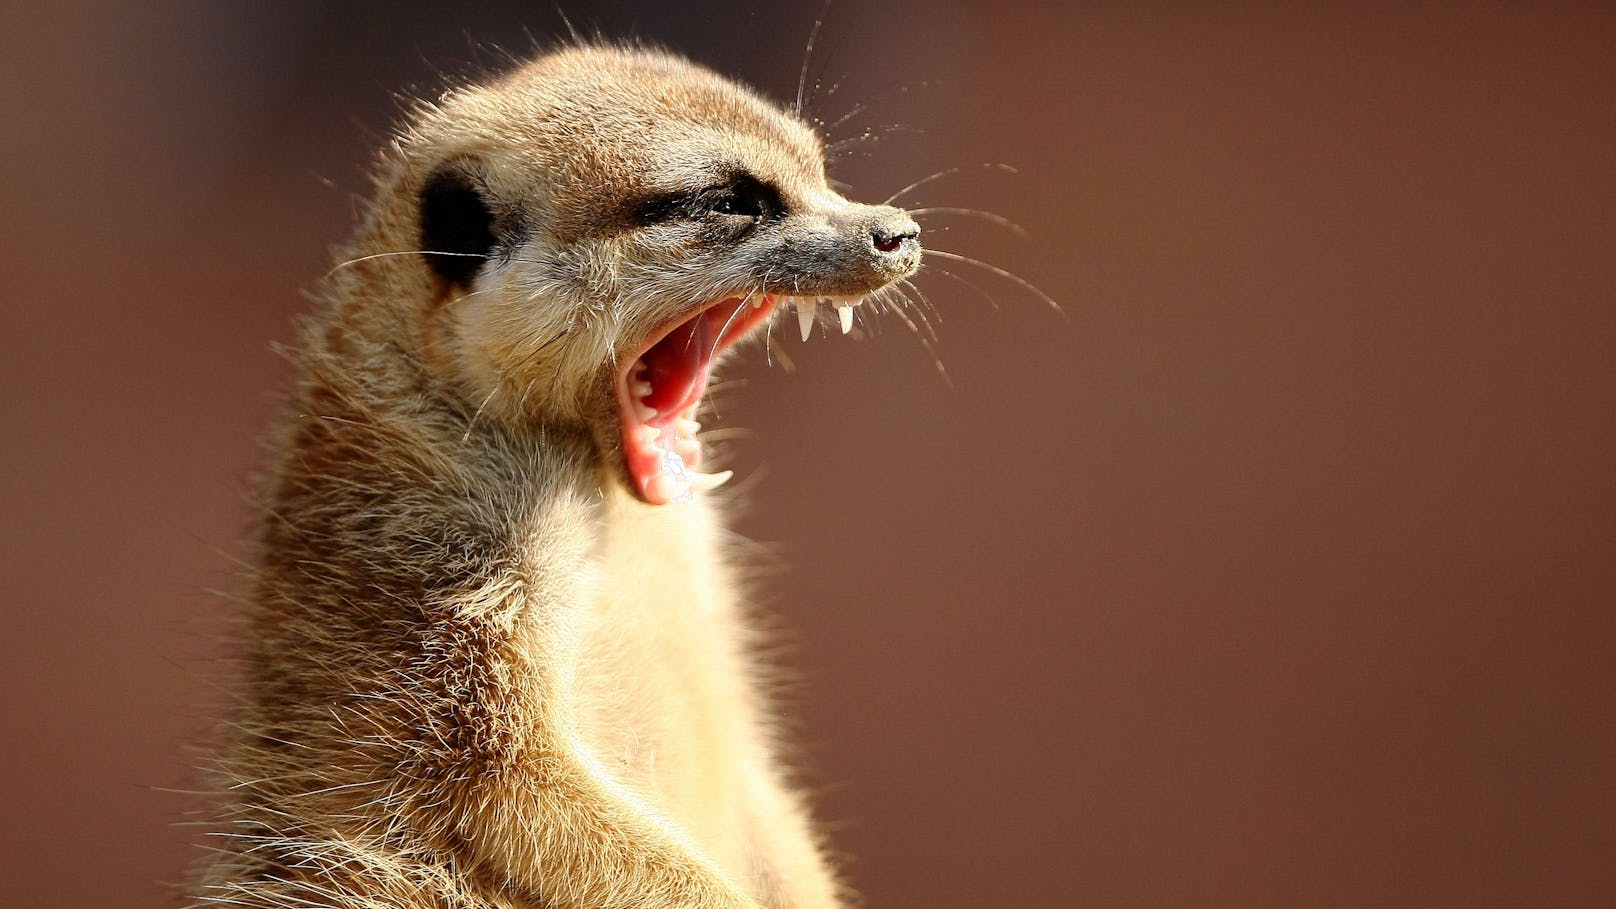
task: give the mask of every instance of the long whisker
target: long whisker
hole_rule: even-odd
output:
[[[952,386],[952,382],[943,364],[942,359],[932,340],[928,339],[900,307],[894,306],[893,311],[899,314],[900,318],[909,328],[923,348],[932,358],[934,366],[946,384]],[[910,297],[895,284],[882,289],[890,292],[914,308],[917,315],[922,315]],[[930,323],[926,322],[927,330],[931,331]]]
[[[731,315],[726,321],[720,331],[715,335],[712,348],[709,352],[708,359],[710,360],[716,357],[718,349],[727,330],[738,316],[747,309],[753,294],[749,293],[733,311]]]
[[[906,94],[910,91],[919,88],[929,88],[941,84],[935,81],[924,81],[916,83],[905,83],[871,97],[866,101],[859,103],[835,121],[824,127],[824,133],[828,136],[845,123],[880,102],[901,94]]]
[[[1062,308],[1046,293],[1031,283],[1004,269],[971,257],[927,247],[925,254],[938,256],[982,268],[1016,284],[1033,294],[1048,305],[1064,318],[1069,318]]]
[[[909,279],[901,279],[899,283],[909,291],[913,292],[920,300],[922,307],[916,311],[921,314],[933,339],[941,342],[935,329],[932,319],[924,317],[924,310],[930,310],[940,323],[941,319],[940,312],[923,291]]]
[[[817,102],[828,101],[842,84],[841,78],[833,82],[827,91],[821,92],[825,84],[832,63],[845,43],[845,36],[838,39],[822,57],[822,61],[818,73],[813,76],[813,81],[804,106],[803,117],[812,124],[822,125],[821,119],[811,113]],[[828,15],[830,0],[826,0],[825,8],[821,15]]]
[[[714,442],[722,442],[740,438],[753,438],[757,435],[756,431],[737,427],[719,428],[701,431],[698,435],[703,443]]]
[[[410,255],[427,255],[469,257],[488,259],[487,254],[465,253],[425,250],[402,250],[365,255],[353,258],[340,263],[334,266],[326,273],[327,277],[344,268],[366,261],[388,257]]]
[[[799,118],[803,115],[807,77],[814,47],[820,31],[822,24],[830,5],[830,0],[826,1],[814,23],[807,42],[801,68],[795,106],[795,113]]]
[[[906,209],[907,213],[912,216],[922,216],[934,214],[949,214],[975,217],[1005,228],[1023,239],[1030,237],[1028,232],[1018,224],[1005,217],[992,212],[978,209],[958,207],[924,207],[920,208]]]
[[[939,265],[933,263],[928,266],[928,271],[934,271],[957,282],[964,284],[982,296],[989,304],[991,308],[997,311],[1000,307],[995,298],[980,286]]]
[[[915,182],[901,189],[880,204],[889,205],[904,195],[920,187],[935,181],[962,172],[968,168],[962,167],[954,167],[939,171]],[[993,169],[1013,174],[1018,173],[1017,169],[1008,164],[988,162],[979,166],[982,168]]]
[[[775,318],[779,311],[779,306],[771,310],[767,318],[765,329],[765,349],[766,365],[772,369],[772,329]]]
[[[486,288],[483,290],[473,291],[454,298],[445,303],[445,308],[454,306],[468,299],[476,296],[494,292],[498,288]]]
[[[895,134],[926,135],[925,129],[904,124],[895,123],[866,128],[859,134],[831,142],[826,145],[827,152],[833,154],[845,148],[859,144],[879,141]]]
[[[876,301],[881,303],[886,310],[892,312],[908,327],[910,331],[918,336],[919,329],[899,304],[887,298],[893,295],[890,287],[884,287],[871,296]]]
[[[880,204],[885,205],[890,205],[905,194],[936,180],[959,173],[963,169],[959,167],[951,167],[936,172],[907,185],[891,195]]]
[[[899,295],[909,303],[914,315],[929,336],[935,341],[940,341],[935,326],[923,307],[906,291],[898,287],[894,287],[893,292]]]

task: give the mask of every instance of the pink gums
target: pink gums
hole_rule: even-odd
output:
[[[770,296],[760,301],[733,297],[712,305],[654,334],[636,356],[626,358],[617,378],[620,424],[625,462],[634,492],[646,503],[659,505],[688,498],[690,488],[683,471],[695,468],[701,461],[701,447],[694,437],[693,421],[717,357],[756,327],[766,321],[775,303]]]

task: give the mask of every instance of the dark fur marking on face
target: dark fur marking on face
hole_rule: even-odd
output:
[[[708,203],[710,210],[717,214],[742,216],[762,220],[771,220],[784,213],[785,206],[780,193],[775,187],[749,174],[742,173],[735,176],[727,188],[711,197]]]
[[[447,283],[467,287],[485,263],[496,241],[494,215],[482,193],[464,167],[451,165],[438,170],[428,180],[420,196],[421,244],[424,258],[433,271]]]
[[[745,218],[757,223],[773,220],[785,214],[785,202],[777,188],[745,171],[737,171],[720,182],[696,190],[668,192],[642,199],[633,206],[632,222],[640,226],[648,226],[676,218],[697,219],[713,216],[728,218]]]

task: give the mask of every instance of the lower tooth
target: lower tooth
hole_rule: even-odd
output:
[[[658,474],[651,479],[656,491],[664,501],[671,503],[688,501],[692,498],[690,478],[687,468],[685,455],[679,451],[681,444],[697,445],[693,440],[686,442],[678,437],[676,426],[671,422],[659,428],[647,426],[643,428],[652,434],[651,446],[659,451],[660,467]]]
[[[686,476],[691,488],[706,492],[721,486],[733,477],[733,470],[726,470],[710,474],[695,472],[689,472]]]

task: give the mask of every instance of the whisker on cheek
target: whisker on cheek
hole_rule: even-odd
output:
[[[952,385],[936,346],[910,317],[903,307],[895,305],[890,310],[896,313],[931,358],[934,366],[946,384]],[[892,284],[882,289],[883,293],[889,292],[894,297],[903,302],[924,320],[924,316],[919,311],[910,297],[896,284]],[[935,337],[928,321],[927,330]]]
[[[997,311],[1001,309],[995,298],[980,286],[935,263],[929,263],[926,269],[928,273],[935,272],[965,285],[982,296],[992,309]]]
[[[928,247],[927,255],[938,256],[978,267],[1014,283],[1031,293],[1050,307],[1064,318],[1069,318],[1060,305],[1047,294],[1036,286],[1022,278],[1002,268],[972,257]]]
[[[923,309],[917,309],[917,313],[922,315],[933,340],[941,342],[931,318],[924,318],[924,310],[930,310],[933,317],[940,321],[940,314],[936,307],[922,290],[909,279],[902,279],[899,283],[917,296],[922,304]]]
[[[400,256],[427,256],[464,257],[484,259],[490,258],[487,254],[479,253],[453,252],[413,249],[415,250],[400,250],[369,254],[348,259],[335,265],[325,273],[325,277],[329,278],[337,272],[348,267],[367,261]]]
[[[941,170],[908,185],[891,195],[881,204],[890,205],[903,196],[916,189],[936,181],[974,168],[962,167],[953,167]],[[988,162],[977,166],[982,169],[988,169],[1010,174],[1020,173],[1015,167],[1004,163]]]
[[[1017,223],[1003,216],[993,212],[979,209],[959,207],[920,207],[905,210],[910,216],[915,217],[937,214],[957,215],[977,218],[1005,228],[1022,239],[1030,238],[1028,232]]]

